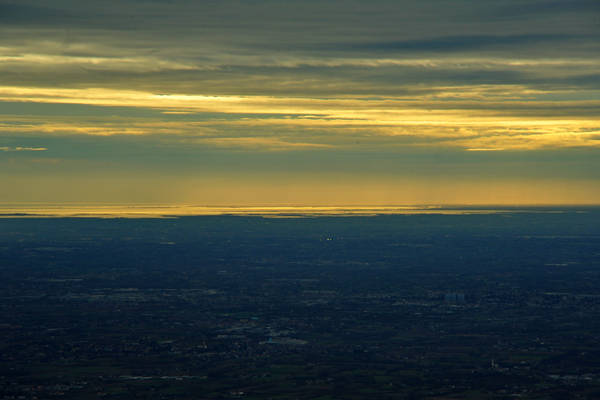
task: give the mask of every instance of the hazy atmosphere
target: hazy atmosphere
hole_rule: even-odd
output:
[[[455,204],[594,204],[600,197],[600,4],[595,0],[533,1],[203,1],[4,1],[0,2],[0,202],[88,202],[222,205]]]

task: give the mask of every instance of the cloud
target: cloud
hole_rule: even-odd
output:
[[[550,44],[555,45],[570,41],[575,41],[583,39],[592,39],[592,36],[567,34],[520,34],[516,35],[475,35],[445,36],[416,40],[394,41],[349,44],[341,45],[337,48],[348,50],[369,50],[380,51],[427,52],[431,51],[440,52],[450,52],[468,50],[475,50],[511,47],[527,45],[531,45]],[[332,49],[336,49],[335,45]]]
[[[37,152],[38,151],[45,151],[49,149],[42,147],[20,147],[22,146],[12,147],[2,146],[1,148],[0,146],[0,151],[9,152],[31,151]]]
[[[464,149],[467,151],[502,151],[506,149],[502,148],[496,148],[491,147],[487,148],[470,148]]]
[[[67,16],[67,11],[43,6],[14,3],[12,4],[0,4],[0,22],[7,24],[40,23],[56,22]]]
[[[531,18],[532,15],[538,16],[541,14],[554,14],[563,15],[571,13],[598,13],[600,10],[600,4],[595,0],[572,0],[568,1],[556,0],[534,0],[536,1],[520,2],[517,4],[501,4],[493,10],[496,16],[518,18]]]
[[[329,144],[317,143],[296,142],[270,137],[222,137],[218,138],[213,138],[199,139],[196,143],[205,144],[218,147],[248,149],[256,149],[265,151],[280,151],[316,149],[323,149],[332,148],[333,146]]]

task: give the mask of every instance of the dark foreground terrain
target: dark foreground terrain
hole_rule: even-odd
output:
[[[173,219],[0,219],[0,399],[426,399],[595,399],[600,398],[600,209],[588,208],[557,213],[537,212],[479,215],[411,215],[330,218],[188,217]]]

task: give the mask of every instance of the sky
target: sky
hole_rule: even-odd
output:
[[[593,0],[416,1],[288,0],[202,1],[180,0],[53,0],[0,0],[0,203],[83,203],[234,205],[555,204],[600,204],[600,2]]]

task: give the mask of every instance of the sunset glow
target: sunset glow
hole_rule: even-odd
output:
[[[0,79],[0,201],[95,201],[127,202],[135,201],[177,204],[270,204],[281,202],[307,205],[440,203],[491,204],[512,202],[542,204],[599,202],[600,101],[597,11],[589,2],[576,7],[523,8],[519,2],[439,3],[433,9],[418,2],[243,2],[109,2],[100,7],[92,3],[61,0],[48,7],[43,1],[28,0],[1,4]],[[122,186],[137,188],[135,196]]]

